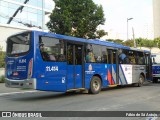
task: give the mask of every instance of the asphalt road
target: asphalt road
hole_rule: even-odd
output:
[[[0,87],[0,111],[160,111],[160,83],[156,84],[151,83],[147,83],[142,87],[136,87],[130,86],[111,88],[103,89],[99,94],[93,95],[85,93],[64,93],[50,92],[38,91],[26,90],[22,90],[11,88]],[[132,119],[134,120],[136,119],[145,120],[149,118],[141,118],[135,117],[137,118],[120,118],[123,119]],[[94,120],[101,119],[107,119],[105,118],[91,118],[89,117],[85,119],[89,119]],[[84,119],[82,118],[64,118],[67,119]],[[115,118],[106,118],[108,119],[115,120]],[[53,118],[56,119],[64,119],[62,118]],[[160,118],[156,118],[156,120],[160,119]],[[4,92],[2,92],[2,88]]]

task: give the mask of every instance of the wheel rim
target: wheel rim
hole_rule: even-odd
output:
[[[98,81],[94,81],[93,84],[93,88],[96,90],[94,91],[98,91],[100,87],[100,85]]]
[[[143,84],[143,78],[141,76],[139,79],[139,84]]]

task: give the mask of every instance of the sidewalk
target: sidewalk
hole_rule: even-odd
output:
[[[5,93],[16,92],[20,92],[29,91],[33,91],[33,89],[27,89],[15,88],[11,88],[5,87],[5,84],[4,83],[0,83],[0,93]]]

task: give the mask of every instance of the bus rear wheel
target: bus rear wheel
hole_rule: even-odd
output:
[[[99,77],[95,76],[93,76],[90,84],[90,88],[89,93],[94,94],[98,94],[101,90],[101,79]]]
[[[143,86],[144,80],[144,76],[142,75],[140,75],[139,80],[137,84],[138,88],[139,87]]]

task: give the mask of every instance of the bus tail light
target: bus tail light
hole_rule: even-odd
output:
[[[33,64],[33,58],[29,61],[28,72],[28,78],[31,78],[32,74]]]

